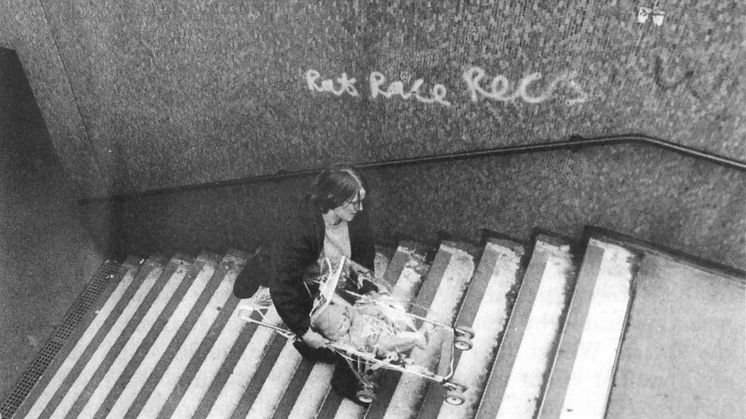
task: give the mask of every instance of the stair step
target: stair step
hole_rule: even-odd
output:
[[[392,257],[383,276],[384,280],[394,285],[393,294],[405,303],[413,300],[423,284],[424,277],[428,269],[426,261],[427,247],[419,243],[408,241],[401,243]],[[332,417],[343,412],[351,417],[355,417],[364,414],[364,410],[356,406],[352,401],[344,400],[334,392],[330,392],[330,386],[329,379],[333,373],[333,366],[326,364],[316,364],[312,373],[312,378],[319,380],[308,384],[304,388],[305,392],[301,395],[314,395],[302,401],[313,400],[309,408],[303,407],[293,411],[302,416],[313,410],[320,417]]]
[[[633,299],[615,369],[613,384],[605,417],[611,419],[631,417],[655,417],[664,418],[697,417],[739,419],[746,417],[746,404],[744,400],[746,385],[746,357],[743,352],[746,339],[746,272],[716,265],[608,232],[593,230],[592,237],[624,246],[642,254],[634,282]]]
[[[426,281],[417,298],[416,302],[418,307],[429,307],[428,313],[419,313],[429,320],[449,325],[455,321],[462,299],[465,294],[473,275],[474,267],[474,256],[470,253],[471,247],[459,243],[445,242],[440,245],[427,276]],[[415,418],[422,403],[426,397],[429,381],[410,374],[403,374],[399,381],[388,405],[384,417],[393,418]],[[427,365],[431,371],[436,369],[439,358],[442,342],[437,339],[431,339],[426,349],[414,348],[411,352],[410,358],[418,365]],[[438,333],[430,336],[443,337]],[[412,311],[418,311],[416,306]]]
[[[566,240],[542,234],[536,237],[532,254],[513,309],[484,393],[490,396],[483,398],[477,413],[477,418],[533,418],[536,414],[554,357],[575,278],[576,269],[569,244]]]
[[[616,360],[621,343],[631,299],[633,279],[640,257],[624,247],[591,238],[587,244],[557,355],[540,412],[540,418],[554,418],[569,415],[573,417],[596,418],[604,417]]]
[[[525,252],[525,246],[512,240],[493,238],[489,238],[485,245],[475,274],[456,323],[457,326],[468,326],[475,330],[472,349],[462,353],[457,359],[453,378],[454,382],[464,385],[467,389],[463,395],[465,400],[464,404],[457,406],[443,402],[444,395],[442,390],[437,393],[437,397],[434,401],[439,408],[432,415],[420,414],[424,417],[455,418],[472,418],[476,413],[494,360],[512,310],[518,288],[522,280],[524,268],[522,262]],[[431,386],[431,390],[440,386]]]
[[[426,247],[414,242],[403,242],[395,249],[376,246],[375,272],[393,285],[393,292],[411,311],[442,323],[470,326],[476,331],[471,351],[453,353],[454,382],[466,385],[462,406],[445,405],[443,388],[413,375],[384,371],[376,400],[366,409],[329,390],[333,366],[303,360],[290,341],[271,330],[237,318],[240,301],[232,295],[233,281],[252,254],[232,249],[224,257],[204,251],[196,259],[179,253],[170,259],[155,255],[147,260],[129,258],[122,266],[108,261],[91,282],[0,408],[1,417],[184,417],[281,418],[290,417],[377,418],[515,418],[676,416],[745,417],[741,396],[731,389],[743,387],[742,348],[746,323],[743,313],[746,278],[744,272],[703,264],[600,229],[589,228],[580,267],[576,267],[568,240],[545,234],[537,236],[530,256],[522,244],[496,236],[486,238],[476,271],[473,245],[443,241],[430,264]],[[444,367],[437,344],[409,354],[421,364]],[[280,324],[279,315],[269,313],[270,321]]]
[[[250,341],[245,346],[236,363],[232,365],[218,365],[218,371],[230,371],[230,376],[224,385],[220,386],[219,395],[206,416],[215,418],[229,417],[237,406],[267,353],[270,345],[276,335],[274,331],[265,327],[258,327],[251,335]],[[275,309],[270,309],[263,321],[276,326],[281,325],[281,320]],[[187,417],[179,414],[174,417]],[[243,332],[247,333],[249,324]],[[239,318],[238,322],[245,322]],[[236,313],[232,318],[237,318]]]
[[[376,245],[375,248],[376,250],[374,262],[374,272],[377,277],[382,278],[394,254],[395,254],[396,248],[392,248],[385,246]]]
[[[100,313],[109,300],[117,298],[116,286],[125,275],[133,275],[139,267],[140,260],[136,258],[130,258],[121,265],[111,260],[105,261],[66,314],[64,319],[20,378],[11,392],[0,407],[0,417],[10,417],[19,411],[19,418],[28,408],[29,401],[38,397],[47,386],[48,382],[62,366],[61,360],[65,359],[81,338],[81,330],[96,329],[90,325],[97,317],[96,313]],[[22,408],[26,399],[25,409]]]
[[[282,400],[284,394],[293,379],[302,360],[300,353],[294,347],[291,340],[280,338],[277,341],[284,341],[281,352],[276,360],[272,365],[271,371],[267,375],[272,379],[262,380],[258,393],[254,399],[245,398],[246,406],[239,405],[234,413],[234,417],[262,418],[272,418]]]
[[[427,262],[428,249],[425,245],[411,241],[406,241],[401,243],[392,257],[383,278],[394,286],[392,294],[403,302],[409,303],[414,301],[424,282],[430,266]],[[382,376],[377,398],[367,410],[359,408],[351,401],[343,399],[334,417],[345,414],[352,418],[359,418],[364,416],[371,417],[378,417],[382,416],[397,384],[400,374],[387,370]]]
[[[118,391],[117,383],[121,384],[127,380],[135,367],[142,361],[144,353],[148,351],[187,289],[191,281],[183,281],[193,268],[192,263],[180,258],[173,258],[165,268],[157,279],[158,284],[163,284],[162,288],[154,286],[146,299],[140,306],[137,312],[120,336],[97,370],[93,379],[89,380],[83,390],[84,398],[79,396],[69,413],[82,417],[92,417],[100,406],[108,410],[103,400],[113,400]],[[111,397],[107,397],[108,392],[112,392]]]
[[[154,328],[154,335],[145,340],[154,340],[147,349],[143,348],[138,349],[138,354],[142,355],[141,359],[131,363],[128,367],[132,371],[126,374],[117,382],[97,412],[97,416],[105,415],[111,412],[124,412],[133,404],[140,390],[145,387],[150,374],[157,370],[157,366],[164,349],[175,339],[190,313],[198,304],[200,298],[209,286],[219,260],[217,256],[204,253],[198,257],[188,273],[186,278],[183,282],[189,287],[184,293],[179,292],[169,304],[176,305],[169,310],[169,315],[164,315],[159,321],[166,323],[161,327]]]
[[[271,367],[266,367],[268,375],[272,377],[271,382],[257,389],[256,394],[249,395],[245,394],[239,402],[243,407],[236,405],[234,415],[249,415],[249,417],[271,417],[277,414],[277,410],[281,404],[285,406],[293,406],[293,413],[285,412],[285,414],[297,415],[310,414],[306,412],[319,411],[323,407],[328,409],[331,398],[329,392],[329,379],[333,371],[333,366],[325,364],[314,365],[306,371],[298,371],[304,366],[300,355],[290,341],[277,337],[285,343],[279,344],[277,358]],[[393,252],[387,248],[376,245],[376,253],[375,266],[377,273],[381,276],[389,263]],[[226,408],[220,415],[230,414],[230,409]],[[254,398],[257,400],[250,404],[245,402]],[[298,381],[302,381],[304,385],[300,387]],[[235,405],[228,404],[232,409]]]
[[[122,281],[99,313],[95,320],[89,326],[84,335],[68,355],[63,365],[59,368],[42,393],[29,408],[28,416],[34,417],[44,413],[45,417],[55,412],[60,416],[69,411],[85,385],[95,373],[95,369],[101,362],[111,348],[155,283],[163,268],[161,258],[151,258],[143,264],[139,270],[125,275]]]
[[[102,377],[103,371],[98,369],[104,366],[108,356],[117,354],[133,331],[134,328],[145,314],[143,308],[147,302],[152,302],[157,293],[160,284],[158,280],[163,272],[165,261],[160,257],[154,257],[145,262],[133,284],[136,289],[121,311],[116,309],[107,321],[114,323],[109,327],[105,327],[98,333],[99,345],[89,346],[77,364],[73,374],[69,375],[57,391],[52,401],[43,411],[57,418],[76,414],[82,406],[76,404],[76,400],[87,401],[86,389],[90,390],[89,383],[96,383]],[[109,363],[114,359],[109,358]]]
[[[159,414],[171,414],[195,408],[194,400],[212,381],[220,363],[217,359],[224,360],[231,347],[223,346],[234,342],[240,330],[232,320],[239,300],[232,295],[232,284],[245,261],[244,254],[233,251],[225,256],[213,276],[219,282],[207,304],[200,307],[199,317],[191,326],[186,337],[178,336],[176,343],[178,349],[172,359],[164,361],[168,365],[160,379],[150,393],[144,396],[144,403],[140,405],[137,399],[129,409],[128,415],[138,414],[142,417],[155,417]],[[192,383],[200,383],[198,387]]]

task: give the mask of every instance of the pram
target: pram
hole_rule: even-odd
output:
[[[330,341],[327,347],[341,356],[346,361],[360,383],[357,397],[360,402],[371,403],[376,397],[377,380],[383,370],[394,370],[438,383],[446,389],[445,402],[458,406],[464,402],[465,386],[451,381],[453,374],[453,350],[467,350],[471,348],[474,331],[468,327],[456,327],[431,320],[425,316],[414,314],[406,310],[404,303],[398,301],[392,296],[391,287],[386,281],[378,278],[369,270],[343,256],[336,264],[327,258],[321,273],[315,281],[318,286],[311,314],[311,322],[324,313],[330,305],[338,304],[352,307],[375,306],[389,328],[385,333],[413,332],[422,334],[425,338],[425,344],[436,352],[439,357],[438,365],[424,365],[416,362],[409,349],[402,351],[389,350],[385,351],[376,350],[366,345],[357,345],[348,340]],[[263,288],[239,307],[239,317],[243,320],[273,329],[281,335],[289,339],[296,339],[295,335],[282,325],[278,326],[266,320],[267,313],[272,309],[272,302],[267,288]]]

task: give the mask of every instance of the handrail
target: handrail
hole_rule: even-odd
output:
[[[636,143],[654,146],[719,165],[741,171],[746,171],[746,162],[717,155],[650,136],[639,134],[624,134],[620,135],[586,138],[576,135],[567,140],[554,142],[500,147],[479,150],[379,161],[355,164],[360,169],[400,166],[415,164],[453,161],[470,158],[512,154],[519,154],[560,150],[567,150],[576,151],[586,147],[608,146],[626,143]],[[318,173],[321,169],[304,169],[296,171],[289,171],[281,170],[274,174],[251,176],[230,180],[155,189],[138,192],[117,194],[78,200],[80,205],[102,202],[119,201],[125,201],[150,196],[190,191],[267,182],[310,175]]]

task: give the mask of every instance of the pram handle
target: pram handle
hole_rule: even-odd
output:
[[[255,319],[251,317],[254,312],[259,312],[259,315],[263,317],[263,315],[260,310],[254,309],[250,309],[246,307],[241,307],[238,311],[238,317],[242,320],[247,322],[254,323],[260,326],[272,329],[283,336],[289,339],[293,338],[298,339],[296,335],[288,330],[270,323],[266,323]]]

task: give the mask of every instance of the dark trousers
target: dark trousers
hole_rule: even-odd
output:
[[[233,293],[236,297],[241,299],[250,298],[257,290],[261,286],[268,286],[274,274],[274,270],[271,259],[271,255],[262,249],[256,254],[250,257],[247,261],[245,266],[239,273],[234,282]]]

